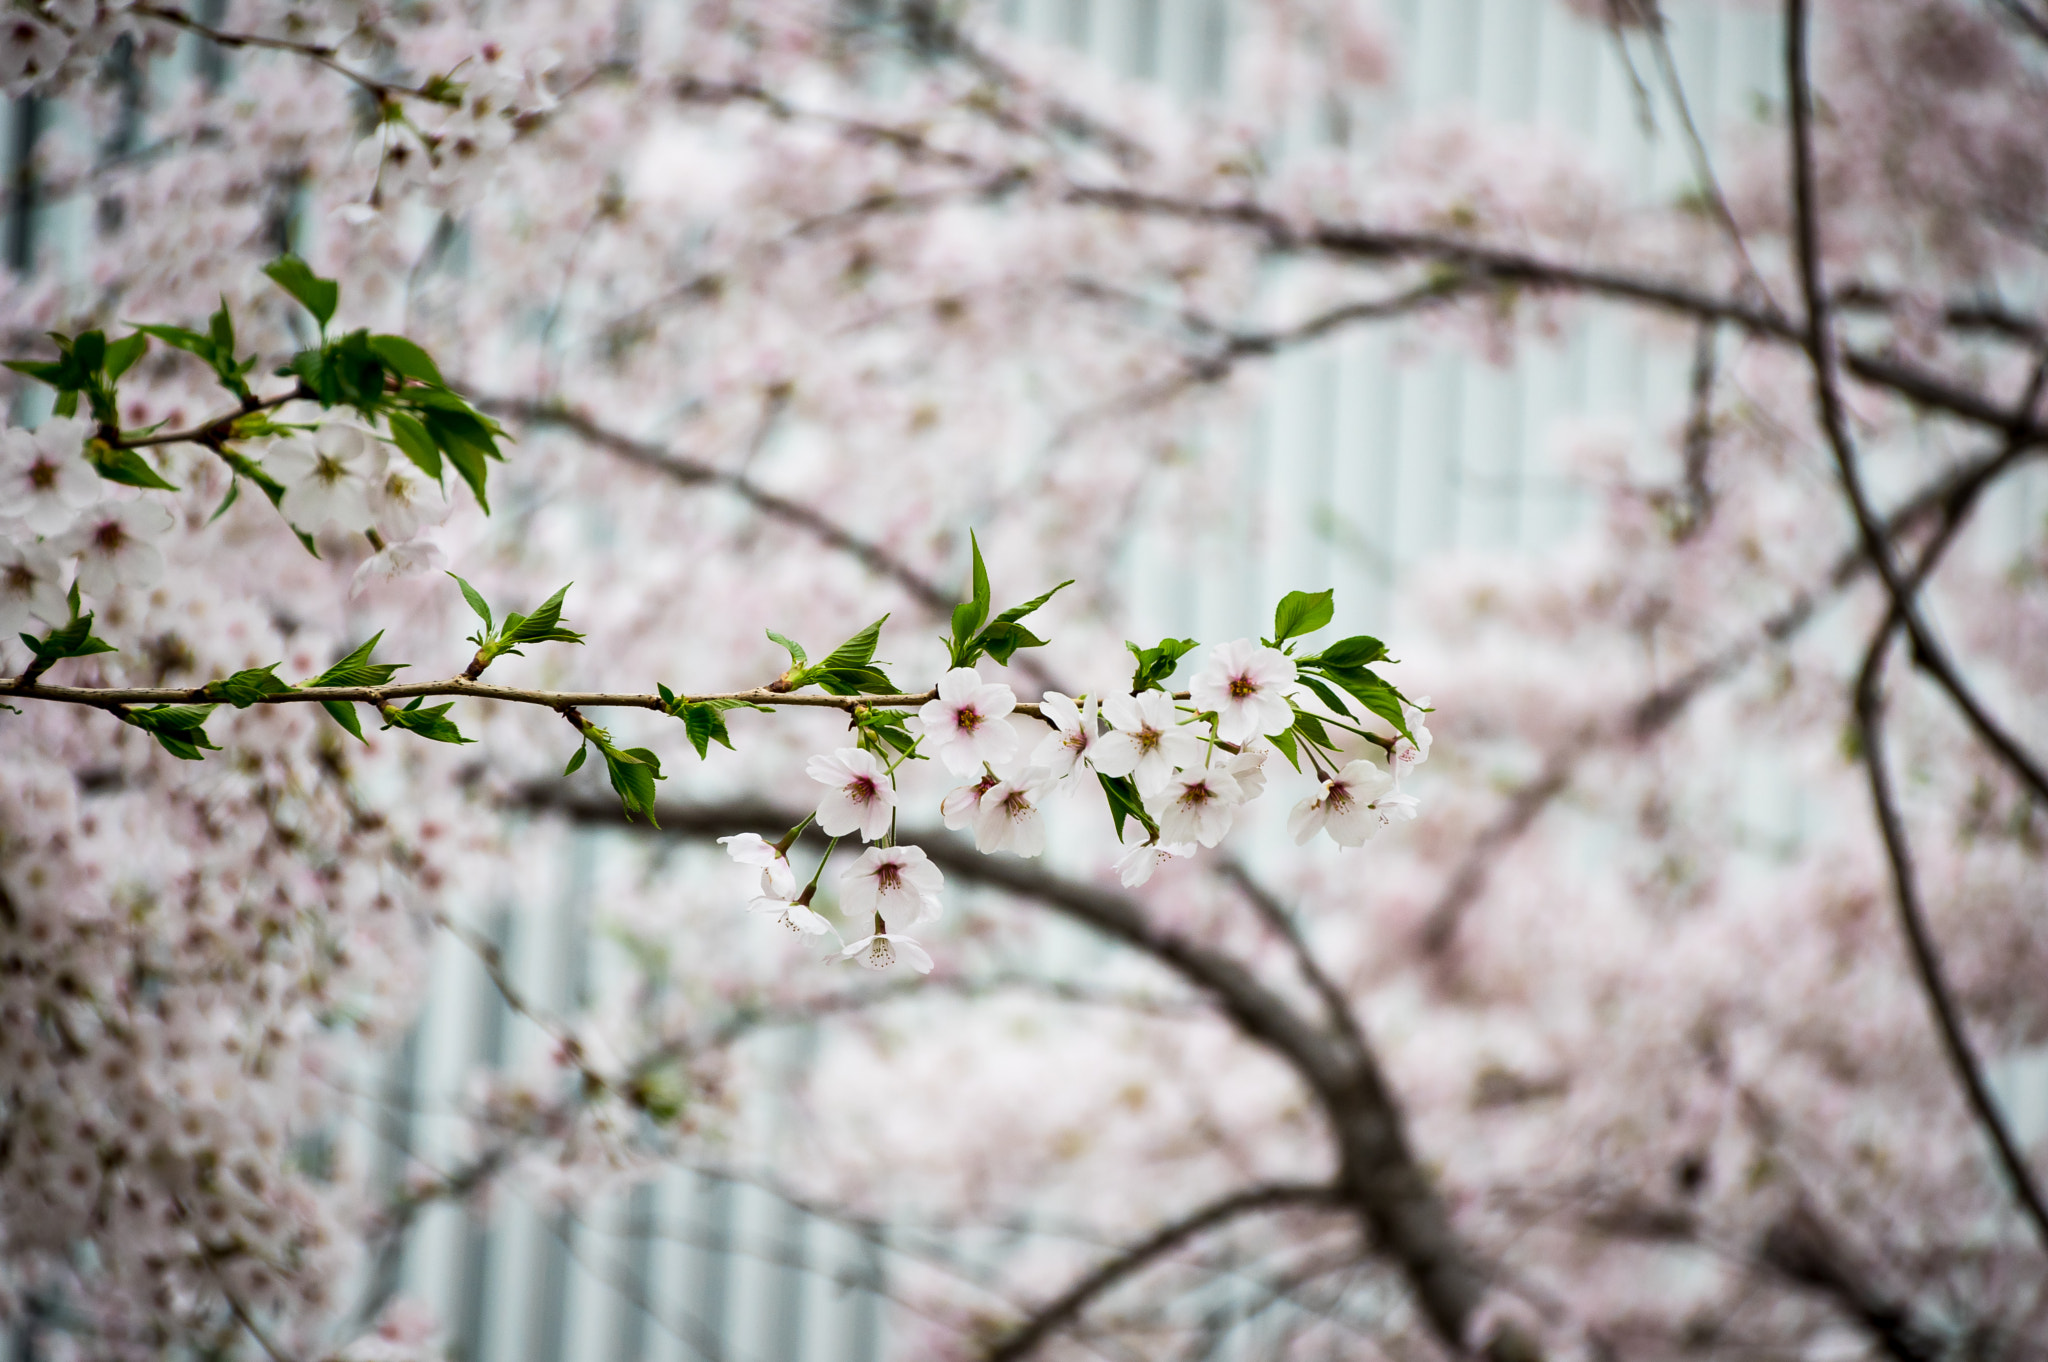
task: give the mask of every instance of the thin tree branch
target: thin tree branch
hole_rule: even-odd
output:
[[[1342,989],[1320,965],[1294,916],[1235,856],[1226,856],[1219,862],[1217,873],[1235,885],[1262,919],[1287,942],[1300,972],[1320,998],[1331,1024],[1355,1051],[1363,1055],[1367,1048],[1367,1040]]]
[[[1992,1144],[2018,1202],[2044,1247],[2048,1249],[2048,1207],[1996,1104],[1964,1032],[1920,904],[1906,834],[1893,795],[1883,747],[1881,675],[1891,636],[1903,625],[1922,666],[1942,684],[1987,742],[2047,800],[2048,783],[1996,727],[1979,721],[1973,702],[1918,620],[1913,595],[1949,540],[1943,536],[1925,555],[1925,566],[1910,585],[1903,578],[1864,490],[1837,385],[1828,304],[1822,282],[1811,129],[1812,97],[1807,58],[1807,0],[1786,0],[1785,56],[1791,142],[1792,193],[1797,264],[1807,312],[1806,346],[1813,371],[1816,406],[1868,554],[1890,593],[1890,609],[1867,655],[1857,681],[1855,707],[1864,765],[1892,874],[1898,910],[1919,978],[1967,1100]],[[2028,394],[2029,405],[2037,398],[2038,381]]]
[[[417,99],[443,104],[456,102],[446,94],[373,77],[340,62],[338,49],[327,45],[253,34],[232,32],[215,28],[176,8],[150,3],[136,3],[128,12],[183,29],[225,48],[252,48],[293,54],[314,62],[348,79],[382,104],[401,99]]]
[[[1332,1186],[1363,1223],[1371,1241],[1402,1271],[1439,1340],[1459,1353],[1467,1350],[1466,1330],[1491,1286],[1491,1278],[1452,1226],[1447,1208],[1408,1143],[1405,1117],[1370,1049],[1353,1056],[1231,956],[1157,924],[1138,898],[1065,877],[1029,862],[980,854],[954,836],[939,834],[912,838],[947,875],[1032,900],[1150,957],[1211,998],[1249,1041],[1272,1052],[1290,1067],[1314,1096],[1329,1124],[1338,1170]],[[704,837],[767,827],[792,827],[802,816],[770,804],[749,803],[658,806],[659,835]],[[523,790],[519,803],[582,821],[609,816],[611,806],[553,782]],[[1533,1339],[1505,1325],[1481,1350],[1501,1358],[1535,1359],[1540,1353]]]
[[[1078,1318],[1092,1302],[1123,1281],[1189,1241],[1231,1221],[1250,1214],[1308,1204],[1340,1204],[1337,1189],[1321,1184],[1275,1183],[1243,1189],[1217,1199],[1164,1226],[1098,1266],[989,1347],[985,1362],[1020,1362],[1054,1334]]]
[[[560,711],[576,708],[628,708],[664,711],[667,705],[658,694],[550,691],[490,685],[457,676],[438,681],[367,686],[304,687],[255,698],[253,704],[351,702],[368,704],[381,709],[392,701],[416,697],[456,696],[532,705]],[[141,704],[197,705],[223,703],[207,686],[183,688],[55,686],[17,680],[0,680],[0,695],[108,708]],[[937,692],[843,696],[759,688],[743,691],[675,697],[678,702],[730,701],[767,706],[831,708],[849,712],[866,708],[918,708],[936,697]],[[1016,712],[1038,718],[1038,702],[1018,702]]]

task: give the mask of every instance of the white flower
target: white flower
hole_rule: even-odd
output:
[[[171,512],[154,502],[138,500],[107,504],[82,516],[70,531],[52,543],[58,554],[80,556],[77,579],[83,594],[101,600],[122,586],[140,589],[154,585],[163,573],[164,561],[154,542],[174,524]]]
[[[1396,822],[1413,820],[1417,816],[1419,800],[1414,796],[1396,790],[1382,795],[1374,802],[1373,808],[1381,827],[1390,827]]]
[[[1397,738],[1389,752],[1389,763],[1395,780],[1425,762],[1429,755],[1432,739],[1429,729],[1423,724],[1424,712],[1430,707],[1430,698],[1422,695],[1412,704],[1403,701],[1403,717],[1414,739]]]
[[[762,869],[762,894],[790,900],[796,897],[796,877],[786,858],[775,846],[754,833],[742,833],[717,839],[734,861],[739,864]]]
[[[870,915],[914,925],[938,918],[943,910],[938,896],[943,884],[943,875],[922,849],[911,845],[887,848],[873,847],[840,875],[840,911],[850,919]]]
[[[932,739],[934,752],[955,774],[968,775],[984,764],[1001,764],[1011,758],[1019,742],[1018,734],[1004,719],[1015,707],[1015,696],[1007,684],[983,683],[972,667],[950,669],[938,682],[938,697],[921,708],[919,716],[924,732]]]
[[[0,517],[18,518],[38,535],[53,535],[69,527],[80,510],[92,504],[100,494],[100,480],[82,455],[85,442],[95,428],[90,420],[76,417],[47,419],[34,433],[14,427],[0,435]]]
[[[41,543],[27,542],[18,544],[0,541],[0,638],[11,639],[19,632],[36,632],[31,627],[32,616],[52,626],[67,621],[69,612],[62,580],[62,562],[54,551]]]
[[[885,767],[870,753],[858,748],[841,748],[832,755],[813,757],[806,767],[811,778],[829,787],[817,806],[818,828],[829,836],[840,836],[858,830],[866,841],[875,841],[889,832],[896,796]]]
[[[751,900],[748,905],[748,911],[763,914],[792,931],[807,935],[825,934],[831,931],[829,923],[809,907],[803,896],[777,889],[768,889],[763,894]],[[764,888],[772,870],[764,872]]]
[[[1091,694],[1078,708],[1074,700],[1060,693],[1049,691],[1042,696],[1041,712],[1054,726],[1054,731],[1042,739],[1031,758],[1033,765],[1046,768],[1053,779],[1062,781],[1093,765],[1090,758],[1098,740],[1097,723],[1098,700]]]
[[[1190,765],[1202,758],[1203,742],[1197,734],[1182,726],[1171,696],[1162,691],[1149,690],[1135,697],[1115,693],[1103,701],[1102,712],[1114,729],[1096,742],[1091,759],[1096,770],[1111,777],[1132,776],[1141,795],[1150,795],[1164,788],[1175,768]]]
[[[1160,828],[1161,839],[1171,843],[1197,842],[1212,848],[1225,836],[1232,822],[1234,808],[1242,799],[1238,783],[1223,769],[1197,768],[1174,773],[1162,790],[1147,800],[1147,808]]]
[[[351,600],[370,587],[431,574],[446,561],[439,546],[427,540],[408,540],[390,544],[364,561],[353,574],[349,595]]]
[[[1116,861],[1115,865],[1123,885],[1129,889],[1144,885],[1167,859],[1192,857],[1197,849],[1196,843],[1152,843],[1137,841]],[[1126,828],[1141,838],[1146,835],[1143,828],[1133,820]]]
[[[1284,732],[1293,722],[1293,711],[1286,695],[1297,674],[1294,662],[1278,650],[1264,647],[1247,638],[1216,646],[1202,669],[1189,682],[1190,698],[1199,709],[1218,714],[1217,734],[1224,742],[1241,743],[1255,737]]]
[[[1036,803],[1040,789],[1049,782],[1049,772],[1042,766],[1033,766],[992,786],[980,799],[975,824],[976,849],[986,854],[1007,849],[1022,857],[1034,857],[1042,853],[1045,843],[1044,827]]]
[[[263,459],[263,468],[287,487],[279,508],[291,523],[311,532],[331,523],[348,532],[372,528],[369,492],[382,475],[388,462],[385,447],[357,427],[336,423],[321,427],[312,439],[297,435],[275,441]]]
[[[1266,777],[1264,766],[1271,749],[1246,745],[1224,768],[1239,785],[1242,802],[1249,802],[1263,794]]]
[[[934,962],[918,942],[906,936],[878,933],[846,945],[838,954],[841,959],[858,959],[862,965],[875,970],[886,970],[900,958],[921,975],[931,972]]]
[[[422,525],[438,523],[446,516],[449,506],[442,489],[409,461],[386,456],[384,469],[368,484],[367,498],[368,511],[378,534],[390,544],[411,540]]]
[[[963,829],[976,820],[980,803],[986,793],[1000,782],[1000,777],[986,771],[975,783],[955,788],[944,797],[941,804],[941,811],[945,826],[951,830]]]
[[[1383,824],[1381,816],[1373,809],[1373,803],[1392,789],[1393,779],[1373,762],[1361,759],[1348,764],[1334,777],[1323,782],[1319,794],[1303,799],[1290,813],[1287,828],[1298,845],[1306,844],[1319,831],[1326,831],[1339,846],[1355,847],[1372,838]]]

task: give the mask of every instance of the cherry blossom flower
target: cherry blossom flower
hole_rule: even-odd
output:
[[[907,936],[879,932],[846,945],[839,953],[840,959],[856,959],[868,969],[884,970],[896,963],[899,957],[919,974],[930,973],[933,968],[932,958],[917,941]]]
[[[1396,790],[1377,797],[1372,806],[1381,826],[1390,827],[1397,822],[1411,821],[1416,817],[1419,809],[1419,801],[1415,796]]]
[[[1134,697],[1115,693],[1104,700],[1101,711],[1114,729],[1096,742],[1091,760],[1096,770],[1111,777],[1132,776],[1141,795],[1155,794],[1165,787],[1175,769],[1200,761],[1204,747],[1200,736],[1181,724],[1171,696],[1153,689]]]
[[[418,533],[422,525],[439,523],[447,514],[449,506],[442,488],[408,461],[386,457],[384,469],[368,483],[367,506],[374,528],[389,544],[408,541]]]
[[[985,772],[976,782],[953,789],[941,801],[941,812],[946,828],[957,831],[967,827],[975,821],[981,801],[989,790],[1001,782],[1001,778],[992,772]]]
[[[1073,699],[1055,691],[1046,691],[1041,700],[1041,714],[1054,725],[1054,731],[1042,739],[1031,758],[1033,765],[1046,768],[1053,780],[1062,781],[1086,768],[1094,768],[1090,758],[1098,740],[1097,699],[1091,693],[1078,708]]]
[[[1389,763],[1395,780],[1424,763],[1428,757],[1432,740],[1430,732],[1423,722],[1424,715],[1430,706],[1430,698],[1422,695],[1412,704],[1403,702],[1403,716],[1414,741],[1404,737],[1396,738],[1389,754]]]
[[[1146,800],[1146,808],[1158,824],[1162,840],[1172,843],[1199,842],[1202,846],[1214,847],[1230,829],[1235,807],[1243,800],[1237,781],[1221,768],[1197,768],[1175,772],[1164,788]]]
[[[773,866],[763,871],[764,893],[752,899],[747,906],[750,912],[762,914],[792,931],[805,935],[820,935],[831,932],[830,924],[809,906],[809,890],[799,894],[793,892],[793,876],[790,887],[768,887],[770,878],[776,872]]]
[[[1217,734],[1223,741],[1236,743],[1285,731],[1293,722],[1293,710],[1286,696],[1296,676],[1295,662],[1276,649],[1264,647],[1249,639],[1240,639],[1217,646],[1189,684],[1190,700],[1202,710],[1218,715]]]
[[[839,749],[830,756],[812,757],[806,768],[811,778],[829,787],[818,804],[817,821],[820,830],[830,836],[841,836],[858,830],[865,841],[875,841],[888,833],[893,817],[896,796],[886,768],[872,753],[852,747]]]
[[[913,846],[871,847],[840,875],[840,905],[843,915],[853,919],[869,915],[906,921],[913,925],[937,919],[943,910],[939,897],[944,877],[921,848]]]
[[[170,511],[153,501],[136,500],[108,504],[82,517],[71,530],[52,542],[59,555],[79,555],[77,581],[83,594],[100,600],[122,587],[141,589],[154,585],[163,575],[164,561],[154,541],[173,527],[174,519]]]
[[[1143,841],[1146,834],[1142,826],[1133,820],[1127,827],[1127,833],[1135,834],[1138,840],[1125,842],[1128,848],[1114,863],[1122,884],[1129,889],[1147,883],[1159,866],[1170,859],[1191,857],[1196,853],[1197,844],[1193,842],[1173,843]]]
[[[1298,846],[1305,844],[1319,831],[1326,831],[1339,846],[1355,847],[1371,839],[1384,823],[1372,803],[1393,788],[1392,778],[1372,761],[1363,759],[1349,763],[1334,777],[1323,782],[1319,793],[1302,800],[1289,814],[1288,829]]]
[[[385,472],[388,460],[386,448],[360,428],[335,422],[321,427],[313,437],[295,436],[276,440],[263,459],[263,468],[287,487],[279,508],[292,523],[311,532],[331,523],[345,531],[365,531],[374,525],[369,494]]]
[[[1265,764],[1272,748],[1246,745],[1224,768],[1239,785],[1242,802],[1249,802],[1263,794],[1266,779]]]
[[[1031,766],[989,788],[979,801],[974,831],[977,849],[986,854],[1006,849],[1022,857],[1035,857],[1043,852],[1045,844],[1044,826],[1036,805],[1040,792],[1050,781],[1050,773],[1044,766]]]
[[[359,565],[352,577],[349,594],[352,599],[373,586],[420,577],[433,573],[445,563],[445,556],[439,546],[427,540],[413,539],[389,544]]]
[[[69,527],[79,512],[99,498],[101,482],[83,456],[84,444],[94,427],[88,418],[52,418],[32,432],[11,428],[0,434],[0,517],[18,518],[36,535],[54,535]]]
[[[0,637],[11,639],[17,633],[31,630],[32,618],[53,625],[62,623],[69,615],[62,579],[62,562],[50,547],[36,542],[12,543],[0,540]]]
[[[937,683],[938,697],[921,708],[918,717],[924,733],[932,739],[934,752],[955,774],[968,775],[984,764],[999,765],[1011,758],[1020,740],[1016,731],[1004,719],[1015,707],[1015,696],[1008,685],[983,682],[974,668],[964,667],[947,671]]]
[[[760,868],[762,872],[762,891],[766,895],[793,900],[797,892],[794,872],[784,854],[757,834],[750,832],[717,838],[734,861],[742,865]]]

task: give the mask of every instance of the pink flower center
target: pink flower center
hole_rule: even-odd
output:
[[[972,735],[984,719],[973,706],[959,708],[955,712],[955,723],[957,731]]]
[[[894,963],[896,956],[892,945],[886,938],[878,936],[873,940],[868,957],[878,965],[885,967]]]
[[[876,781],[870,776],[862,775],[850,780],[844,788],[844,792],[849,799],[858,804],[866,804],[874,801],[880,795]]]
[[[902,868],[897,862],[885,861],[876,866],[875,875],[879,891],[885,894],[902,888]]]
[[[1177,802],[1194,807],[1200,807],[1216,797],[1214,792],[1204,780],[1185,786]]]
[[[37,584],[37,577],[25,563],[17,562],[7,565],[4,578],[6,594],[27,596]]]
[[[1032,811],[1032,807],[1023,790],[1012,790],[1004,797],[1003,807],[1011,818],[1018,818]]]
[[[92,544],[97,551],[110,556],[118,553],[130,540],[124,526],[117,520],[107,520],[96,527],[92,536]]]
[[[28,470],[28,481],[30,486],[37,491],[46,492],[54,488],[57,481],[58,471],[56,465],[46,460],[38,459]]]
[[[1138,730],[1130,736],[1139,749],[1141,754],[1148,754],[1157,747],[1163,736],[1160,730],[1147,726]]]
[[[1261,687],[1246,674],[1240,674],[1230,678],[1228,685],[1228,694],[1232,699],[1240,700],[1258,693]]]

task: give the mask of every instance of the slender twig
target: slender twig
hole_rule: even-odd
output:
[[[1322,1002],[1332,1024],[1357,1053],[1365,1053],[1368,1043],[1343,990],[1322,966],[1293,915],[1279,899],[1250,873],[1241,861],[1229,855],[1222,860],[1216,872],[1236,886],[1266,924],[1286,941],[1302,974]]]
[[[353,702],[380,708],[392,701],[416,697],[462,696],[538,706],[560,711],[575,708],[630,708],[663,711],[668,706],[659,695],[642,693],[562,692],[499,686],[470,681],[459,676],[437,681],[366,686],[303,687],[253,699],[254,704]],[[101,707],[146,704],[192,705],[222,702],[206,686],[182,688],[144,687],[73,687],[0,679],[0,695]],[[730,701],[767,706],[831,708],[849,712],[875,708],[917,708],[937,697],[937,692],[848,696],[779,692],[765,687],[751,690],[675,697],[678,702]],[[1038,703],[1028,701],[1017,704],[1016,712],[1038,718]]]
[[[1785,61],[1790,114],[1792,189],[1797,264],[1807,313],[1806,345],[1813,371],[1816,406],[1867,553],[1890,594],[1890,609],[1865,659],[1856,688],[1856,716],[1876,817],[1890,864],[1901,921],[1921,983],[1968,1102],[1994,1148],[2016,1198],[2044,1247],[2048,1247],[2048,1207],[1996,1104],[1965,1035],[1920,904],[1905,830],[1895,803],[1883,747],[1881,673],[1891,636],[1902,625],[1914,644],[1916,659],[1947,690],[1988,743],[2047,798],[2048,786],[2023,755],[1987,734],[1953,671],[1920,624],[1913,598],[1922,572],[1909,584],[1901,574],[1864,490],[1837,384],[1827,299],[1822,284],[1811,131],[1812,92],[1808,70],[1806,0],[1787,0]],[[1948,540],[1944,536],[1926,555],[1928,571]]]
[[[985,1362],[1020,1362],[1050,1337],[1080,1316],[1090,1303],[1132,1275],[1196,1237],[1249,1214],[1309,1204],[1340,1205],[1340,1195],[1336,1188],[1323,1184],[1275,1183],[1243,1189],[1212,1201],[1163,1226],[1095,1268],[988,1348]]]
[[[340,62],[338,49],[328,45],[260,35],[225,31],[211,26],[177,8],[149,3],[137,3],[130,8],[130,13],[178,27],[226,48],[252,48],[293,54],[314,62],[348,79],[381,103],[387,103],[397,99],[416,99],[445,104],[452,102],[447,94],[380,79]]]

